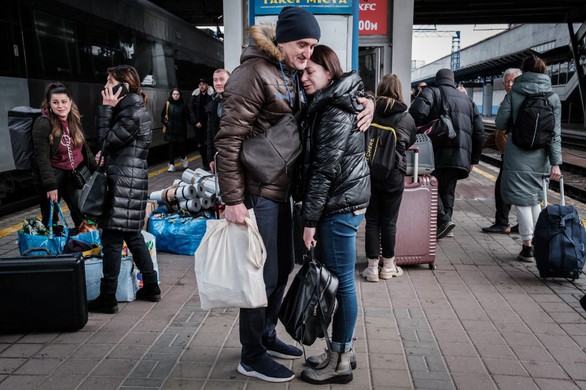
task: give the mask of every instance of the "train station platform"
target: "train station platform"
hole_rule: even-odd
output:
[[[494,214],[494,181],[498,171],[483,162],[472,171],[471,177],[458,183],[454,215],[454,237],[438,241],[436,271],[425,266],[405,267],[403,276],[376,283],[367,282],[357,274],[366,265],[363,226],[358,236],[358,262],[355,275],[359,301],[359,315],[356,330],[357,369],[350,384],[330,388],[365,389],[553,389],[586,389],[586,313],[577,302],[586,292],[586,277],[575,281],[539,279],[535,265],[520,262],[515,259],[522,246],[519,235],[485,234],[480,229],[493,223]],[[138,301],[119,304],[120,311],[113,315],[90,313],[87,325],[77,332],[61,333],[0,334],[0,389],[97,389],[307,389],[316,388],[297,379],[287,383],[273,384],[242,376],[236,370],[239,360],[238,309],[204,311],[200,308],[192,257],[158,252],[162,297],[159,303]],[[18,256],[16,231],[26,216],[38,214],[38,209],[30,208],[2,219],[0,223],[0,257]],[[168,173],[164,164],[150,168],[150,191],[170,185],[182,172]],[[281,361],[298,375],[304,367],[301,360]],[[308,354],[322,352],[323,342],[319,340],[306,350]],[[582,216],[586,216],[586,204],[566,200],[577,207]],[[290,338],[280,326],[279,337],[291,343]],[[190,156],[192,169],[200,162]],[[557,202],[556,194],[550,192],[550,202]]]

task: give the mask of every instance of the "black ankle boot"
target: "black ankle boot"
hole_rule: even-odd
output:
[[[158,283],[154,282],[155,283],[145,283],[142,288],[137,291],[136,296],[136,300],[141,300],[155,302],[159,302],[161,298],[161,292]]]
[[[118,312],[118,307],[116,298],[115,294],[106,294],[100,293],[97,299],[88,302],[88,311],[90,312],[99,313],[114,314]]]

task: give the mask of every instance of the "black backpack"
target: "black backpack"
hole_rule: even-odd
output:
[[[511,129],[513,143],[518,147],[525,150],[535,150],[544,148],[553,140],[555,125],[555,120],[553,107],[548,98],[554,93],[550,92],[527,95],[519,107],[515,121]]]
[[[392,170],[395,166],[397,137],[394,127],[407,113],[406,111],[392,126],[387,126],[372,122],[370,127],[365,134],[365,138],[366,158],[369,164],[371,177],[376,180],[384,180],[388,178]]]
[[[41,116],[41,110],[26,106],[17,106],[8,111],[8,125],[15,167],[18,170],[32,169],[33,166],[34,154],[32,138],[32,131],[33,125],[37,117]]]

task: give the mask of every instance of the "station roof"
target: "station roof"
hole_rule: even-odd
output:
[[[586,21],[586,2],[582,0],[414,0],[414,24],[419,25],[442,24],[505,24],[581,22]],[[152,2],[194,25],[203,26],[214,26],[223,24],[220,17],[223,13],[223,0],[149,0]]]

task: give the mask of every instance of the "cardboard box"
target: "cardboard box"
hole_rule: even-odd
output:
[[[148,221],[149,217],[154,210],[158,208],[158,204],[156,200],[147,200],[146,211],[145,217],[143,230],[147,230],[148,226]]]

